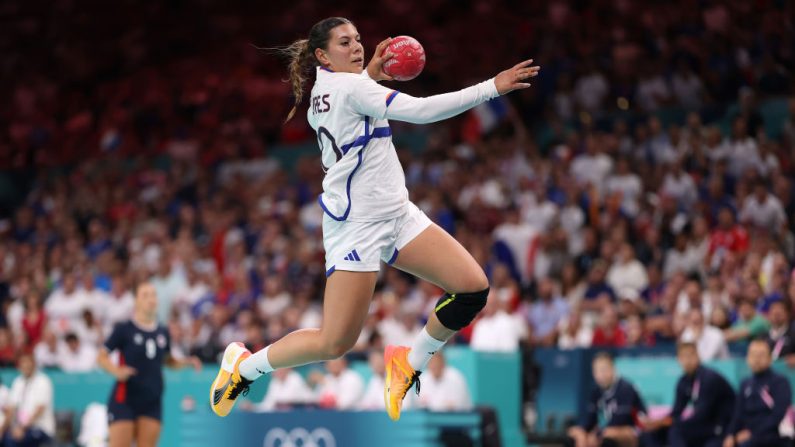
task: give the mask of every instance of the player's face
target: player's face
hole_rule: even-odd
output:
[[[749,346],[747,356],[747,364],[753,373],[757,373],[765,370],[770,367],[771,361],[771,355],[769,347],[765,341],[755,341]]]
[[[696,350],[690,347],[685,347],[680,349],[677,355],[678,360],[682,368],[687,375],[692,374],[697,368],[699,364],[699,360],[698,355]]]
[[[338,72],[342,72],[361,73],[364,66],[364,51],[359,33],[352,24],[343,24],[332,29],[329,33],[329,37],[327,49],[322,52],[321,64],[327,62],[331,70]]]
[[[148,316],[156,315],[157,305],[157,296],[153,285],[146,283],[138,287],[136,298],[136,309]]]

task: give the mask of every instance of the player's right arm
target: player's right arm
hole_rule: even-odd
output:
[[[531,84],[522,82],[537,75],[540,67],[530,65],[533,59],[524,61],[488,80],[458,91],[420,98],[409,95],[381,86],[368,76],[357,76],[351,78],[352,85],[348,93],[351,106],[358,113],[363,115],[421,124],[439,121],[459,114],[495,97],[517,89],[527,88]]]
[[[110,337],[106,341],[104,346],[100,348],[96,363],[104,370],[111,374],[120,382],[126,382],[130,377],[136,373],[135,369],[127,365],[117,365],[112,362],[110,358],[109,353],[117,349],[121,348],[124,342],[123,331],[121,324],[115,325]]]

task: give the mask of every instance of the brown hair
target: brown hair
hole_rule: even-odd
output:
[[[286,47],[278,48],[278,52],[288,57],[290,61],[288,67],[289,77],[295,102],[286,119],[285,123],[293,117],[302,99],[308,72],[315,66],[319,65],[314,53],[317,48],[326,49],[328,44],[330,30],[342,24],[352,24],[350,20],[340,17],[330,17],[314,24],[310,30],[308,38],[296,40]]]

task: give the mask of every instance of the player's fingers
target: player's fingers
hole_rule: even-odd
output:
[[[515,85],[515,89],[523,89],[528,88],[532,85],[529,83],[516,83]]]
[[[390,59],[395,56],[395,54],[391,52],[387,52],[382,56],[382,60],[385,61]]]
[[[516,69],[520,69],[526,67],[532,63],[533,61],[533,59],[529,59],[515,65],[513,68]]]
[[[376,54],[379,55],[384,52],[384,51],[386,47],[391,41],[391,37],[384,40],[377,45],[376,50]]]

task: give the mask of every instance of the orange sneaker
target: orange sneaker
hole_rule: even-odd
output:
[[[242,377],[239,372],[239,366],[242,361],[251,355],[250,351],[241,343],[237,342],[228,345],[225,349],[218,375],[216,377],[210,389],[210,402],[212,409],[218,416],[225,417],[230,413],[234,406],[238,396],[248,394],[249,385],[253,382]]]
[[[416,384],[416,391],[418,395],[420,391],[420,384],[419,377],[421,372],[415,371],[408,361],[408,355],[410,348],[402,346],[387,346],[385,350],[385,369],[386,373],[384,393],[385,404],[388,415],[391,419],[395,421],[399,420],[403,400],[408,391]]]

